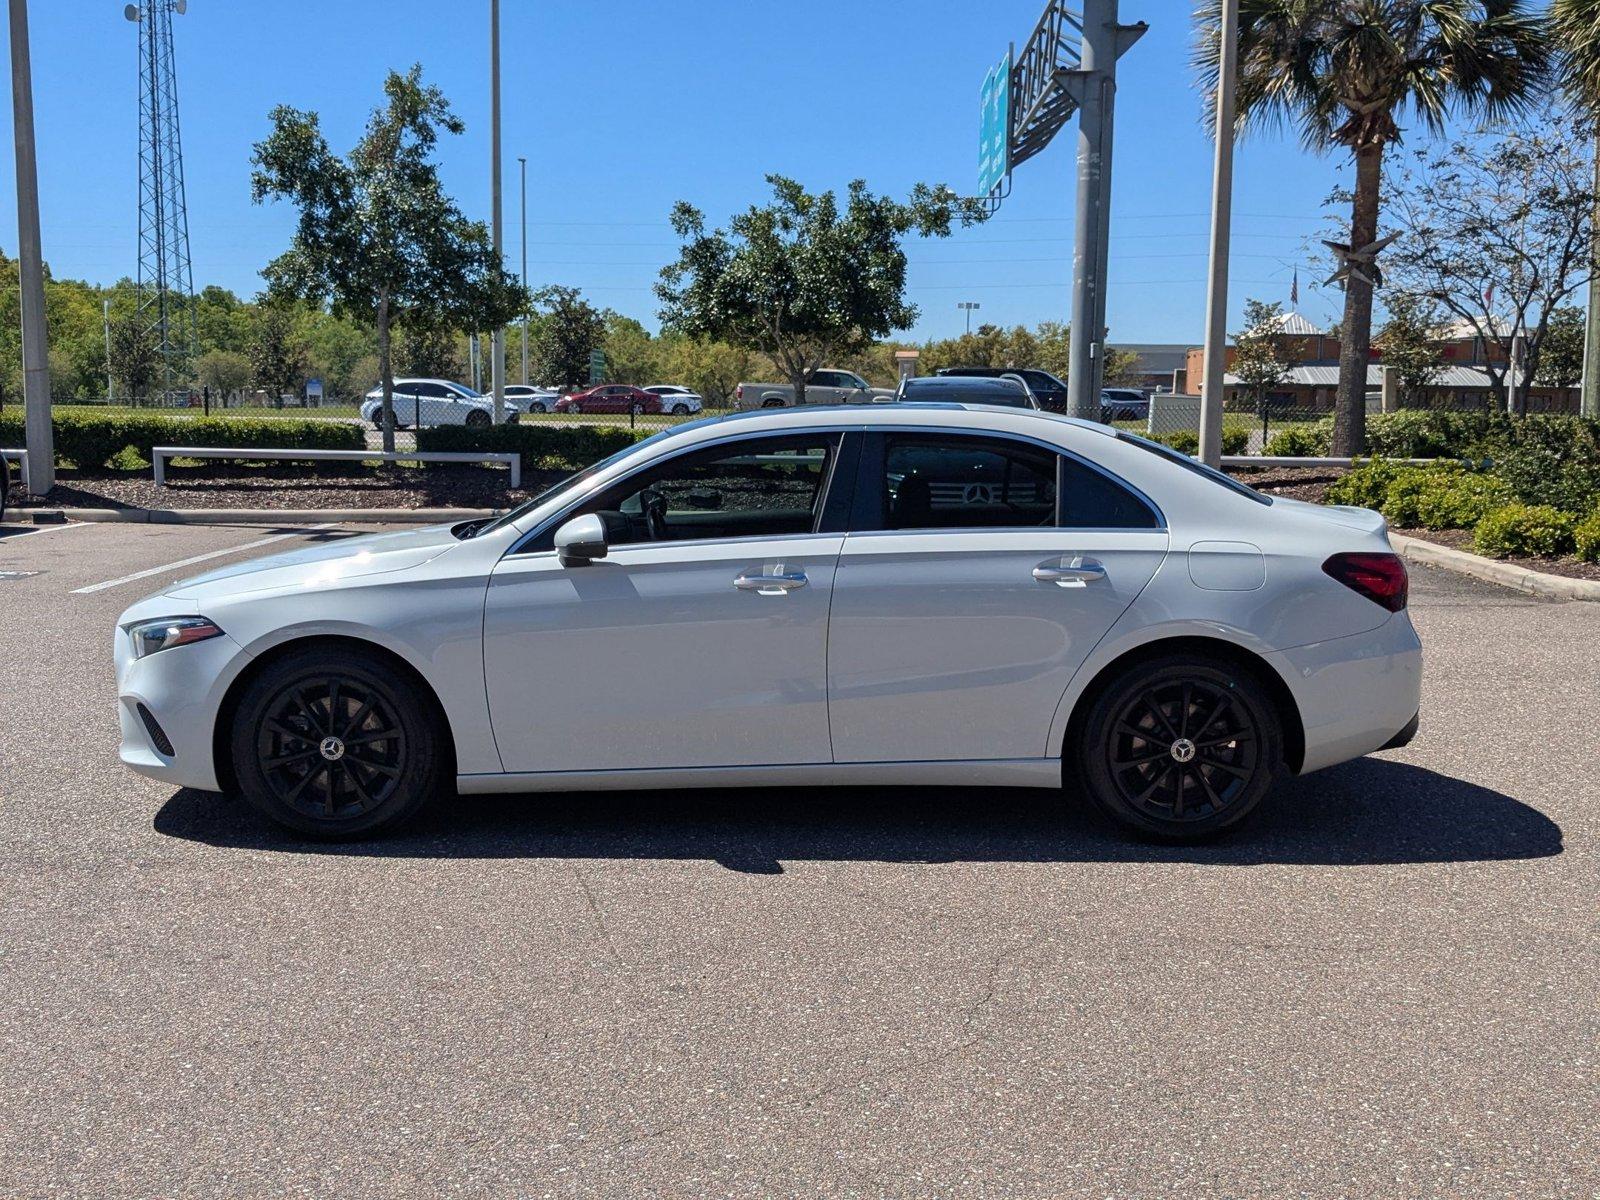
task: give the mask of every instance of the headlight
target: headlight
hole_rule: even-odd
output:
[[[127,628],[135,659],[141,658],[165,649],[205,640],[222,635],[223,631],[212,622],[202,617],[178,617],[140,622]]]

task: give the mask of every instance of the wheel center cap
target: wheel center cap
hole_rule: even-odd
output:
[[[336,761],[342,758],[345,752],[345,745],[341,739],[330,736],[322,740],[319,746],[319,751],[322,757],[329,761]]]
[[[1195,743],[1187,738],[1180,738],[1173,742],[1170,748],[1171,757],[1178,763],[1187,763],[1193,760],[1197,751]]]

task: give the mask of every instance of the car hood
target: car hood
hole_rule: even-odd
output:
[[[170,598],[211,600],[223,595],[293,587],[316,588],[332,586],[349,579],[406,570],[421,566],[459,543],[447,524],[397,532],[340,538],[306,548],[238,563],[177,582],[163,593]]]

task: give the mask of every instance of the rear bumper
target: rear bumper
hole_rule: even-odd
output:
[[[1274,663],[1295,697],[1301,716],[1306,746],[1300,773],[1304,774],[1408,741],[1419,723],[1422,664],[1421,646],[1407,614],[1401,611],[1376,629],[1361,634],[1302,646],[1273,655]]]

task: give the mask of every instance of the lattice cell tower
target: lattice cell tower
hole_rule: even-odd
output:
[[[195,317],[172,27],[172,16],[185,13],[188,0],[144,0],[126,5],[125,16],[138,25],[140,122],[137,295],[137,317],[154,340],[163,363],[164,395],[170,402],[174,389],[186,385],[195,344]]]

